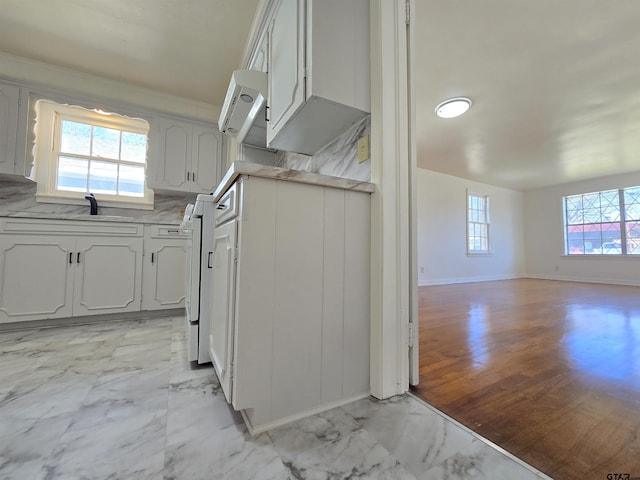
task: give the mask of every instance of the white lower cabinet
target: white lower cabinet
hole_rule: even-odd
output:
[[[74,255],[75,239],[69,237],[22,235],[1,235],[0,240],[0,322],[11,322],[44,318],[58,318],[71,316],[73,307]]]
[[[96,222],[36,222],[16,219],[3,221],[0,242],[0,323],[98,314],[140,311],[143,243],[141,225],[112,225],[105,227]]]
[[[235,185],[239,198],[234,202],[221,197],[218,217],[225,220],[215,227],[213,298],[213,310],[211,324],[211,356],[226,397],[236,410],[240,410],[251,432],[256,433],[297,418],[347,402],[369,394],[369,288],[370,196],[366,193],[250,176],[240,176]],[[235,203],[241,207],[235,219],[225,210]]]
[[[157,226],[145,226],[143,275],[142,310],[153,310],[179,308],[185,308],[186,286],[186,276],[188,236],[181,233],[177,227]]]
[[[231,402],[233,350],[233,330],[234,322],[228,320],[233,318],[234,301],[236,274],[236,264],[237,222],[233,220],[216,228],[214,235],[213,253],[212,304],[213,312],[211,319],[209,342],[211,359],[227,401]]]

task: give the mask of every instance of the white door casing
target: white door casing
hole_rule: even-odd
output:
[[[412,265],[415,260],[415,215],[412,211],[412,177],[415,167],[414,138],[411,134],[411,113],[409,102],[411,97],[410,66],[410,46],[413,36],[407,32],[407,6],[413,7],[413,0],[371,0],[371,104],[372,118],[371,153],[371,177],[376,189],[372,196],[371,261],[371,395],[381,399],[404,393],[409,389],[409,356],[408,337],[410,321],[417,311],[415,290],[417,283]],[[417,357],[417,348],[413,355]],[[417,322],[415,335],[417,339]]]

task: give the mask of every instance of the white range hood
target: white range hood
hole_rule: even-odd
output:
[[[220,131],[225,134],[236,137],[239,142],[262,147],[266,147],[266,124],[264,112],[267,92],[267,73],[255,70],[235,70],[232,75],[218,123]]]

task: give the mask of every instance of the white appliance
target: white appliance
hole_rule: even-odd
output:
[[[266,115],[265,108],[268,82],[266,73],[255,70],[235,70],[232,75],[221,111],[218,123],[220,131],[225,134],[237,138],[238,143],[242,142],[264,148],[266,147]]]
[[[188,263],[187,274],[188,292],[186,306],[187,336],[187,355],[189,361],[195,361],[199,364],[211,362],[209,355],[209,330],[211,311],[210,295],[212,274],[212,251],[214,229],[215,211],[215,206],[212,195],[202,195],[197,196],[195,205],[187,205],[182,226],[183,230],[191,232],[187,259]]]

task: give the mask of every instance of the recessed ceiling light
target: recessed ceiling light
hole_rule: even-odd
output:
[[[459,97],[446,100],[441,103],[435,108],[435,112],[439,117],[444,118],[452,118],[457,117],[461,115],[467,111],[470,107],[472,103],[470,99],[463,97]]]

